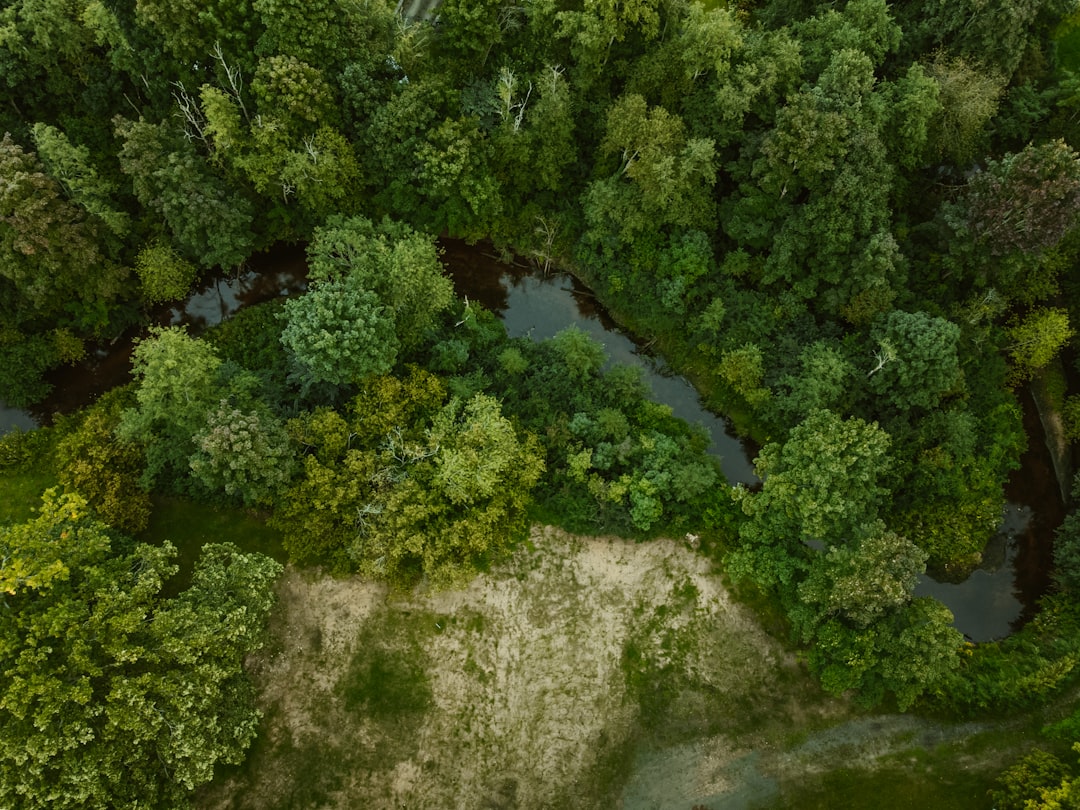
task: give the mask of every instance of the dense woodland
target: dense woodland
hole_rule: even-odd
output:
[[[412,585],[457,586],[512,547],[532,519],[638,537],[695,531],[732,577],[774,599],[823,688],[874,703],[971,717],[1037,706],[1073,682],[1080,659],[1080,518],[1069,518],[1057,535],[1055,588],[1035,623],[1005,643],[966,646],[942,604],[910,595],[922,570],[969,572],[1001,517],[1003,484],[1026,445],[1016,392],[1038,377],[1071,438],[1080,436],[1073,325],[1080,316],[1080,21],[1074,0],[970,0],[686,3],[680,0],[444,0],[431,20],[403,20],[387,0],[0,0],[0,340],[0,400],[22,407],[48,394],[48,373],[144,321],[153,304],[183,297],[199,277],[284,241],[308,246],[308,293],[247,310],[199,338],[177,327],[150,331],[134,351],[134,382],[52,428],[0,442],[5,467],[50,463],[59,482],[32,521],[1,528],[0,804],[22,807],[174,806],[221,761],[236,761],[256,731],[240,660],[258,644],[277,564],[226,546],[209,546],[190,586],[170,588],[170,550],[129,541],[145,528],[154,491],[259,510],[282,532],[290,561]],[[758,490],[727,487],[702,435],[653,402],[636,371],[606,367],[603,348],[573,328],[544,343],[509,339],[495,316],[456,296],[439,263],[438,235],[478,240],[578,275],[637,333],[656,339],[672,362],[761,445]],[[1048,754],[1010,771],[997,806],[1075,806],[1072,768]],[[1080,740],[1080,714],[1047,730],[1047,746]]]

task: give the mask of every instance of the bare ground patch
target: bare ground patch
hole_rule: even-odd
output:
[[[608,808],[622,805],[623,786],[631,769],[651,767],[639,752],[652,740],[685,764],[689,793],[708,796],[731,788],[723,766],[773,743],[811,716],[834,721],[847,712],[841,704],[823,699],[809,686],[796,661],[733,600],[705,561],[679,542],[664,540],[641,544],[617,539],[576,537],[548,528],[535,528],[530,541],[505,564],[459,591],[402,595],[358,579],[315,578],[290,569],[282,579],[272,646],[252,665],[265,718],[263,734],[247,766],[202,791],[197,805],[207,808]]]

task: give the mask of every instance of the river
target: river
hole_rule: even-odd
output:
[[[758,482],[752,463],[757,447],[735,435],[727,421],[704,408],[695,389],[616,325],[588,290],[567,274],[540,274],[528,266],[503,263],[485,248],[445,239],[443,257],[459,293],[499,314],[511,336],[529,336],[540,341],[573,324],[602,342],[612,361],[641,367],[657,401],[668,404],[679,418],[705,426],[711,438],[710,452],[718,456],[726,479],[733,484]],[[1025,423],[1032,445],[1022,459],[1023,466],[1009,481],[1001,529],[989,543],[983,564],[962,583],[944,583],[922,576],[915,595],[937,597],[954,612],[957,627],[973,642],[1005,637],[1036,613],[1038,600],[1047,589],[1053,531],[1065,514],[1052,479],[1040,425],[1030,402],[1025,402]],[[257,254],[236,274],[213,277],[200,286],[182,306],[162,307],[147,314],[150,324],[186,324],[195,335],[240,309],[282,295],[294,295],[306,289],[306,265],[301,247],[279,247],[269,253]],[[79,364],[52,372],[53,393],[30,412],[0,407],[0,433],[46,423],[54,412],[69,412],[90,403],[103,392],[130,379],[130,355],[135,340],[145,331],[133,331],[107,346],[96,348]]]

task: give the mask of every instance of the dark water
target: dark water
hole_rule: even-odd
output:
[[[236,273],[212,275],[199,284],[183,304],[161,306],[148,313],[149,325],[186,325],[191,334],[197,335],[243,308],[281,296],[296,294],[306,289],[307,268],[303,247],[279,246],[271,252],[255,254]],[[0,402],[0,435],[14,429],[27,429],[50,422],[55,413],[69,413],[89,405],[105,392],[131,380],[131,354],[136,341],[147,334],[145,326],[129,331],[114,341],[90,348],[85,358],[77,364],[56,369],[45,376],[54,388],[46,399],[26,411],[5,408]]]
[[[1052,566],[1053,532],[1061,523],[1066,513],[1037,411],[1027,388],[1020,390],[1025,429],[1030,445],[1021,458],[1021,467],[1011,474],[1005,488],[1007,501],[999,531],[988,543],[981,565],[961,583],[938,582],[925,575],[915,590],[916,596],[933,596],[948,606],[955,615],[955,626],[976,642],[1002,638],[1019,629],[1036,614],[1039,600],[1049,589]]]
[[[758,483],[752,463],[756,448],[735,435],[727,422],[704,408],[696,391],[686,379],[676,375],[659,359],[648,354],[642,346],[622,331],[595,299],[592,293],[566,274],[541,275],[524,266],[503,264],[494,256],[460,242],[444,240],[444,260],[450,269],[459,297],[467,297],[499,315],[511,337],[528,336],[538,341],[549,338],[573,324],[603,344],[612,362],[641,367],[652,392],[652,398],[671,407],[674,414],[688,422],[703,425],[711,437],[710,453],[719,456],[724,474],[731,483]]]
[[[540,275],[527,266],[505,264],[482,248],[446,239],[443,256],[459,293],[499,314],[511,336],[530,336],[538,341],[574,324],[602,343],[613,361],[642,367],[655,399],[669,405],[677,416],[707,428],[712,440],[710,451],[720,457],[723,471],[730,483],[757,483],[751,461],[757,450],[734,435],[725,420],[704,409],[694,388],[617,327],[589,291],[565,274]],[[975,642],[1004,637],[1030,619],[1048,586],[1053,531],[1064,515],[1035,408],[1025,401],[1025,426],[1032,441],[1022,460],[1023,467],[1011,477],[1005,492],[1008,500],[1000,532],[990,541],[981,567],[960,584],[940,583],[923,576],[915,593],[937,597],[954,611],[957,627]],[[296,294],[306,289],[306,266],[302,248],[278,247],[272,253],[256,255],[239,274],[211,278],[180,307],[164,307],[150,314],[152,324],[186,324],[195,335],[244,307],[282,295]],[[52,395],[31,413],[0,407],[0,432],[47,423],[53,413],[69,412],[89,404],[102,393],[130,379],[130,356],[135,340],[146,332],[133,332],[110,345],[99,347],[79,365],[58,370],[50,378],[55,387]]]

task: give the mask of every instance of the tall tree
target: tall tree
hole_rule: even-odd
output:
[[[266,618],[273,602],[272,583],[281,567],[261,555],[244,555],[230,545],[205,546],[189,589],[170,599],[162,595],[163,584],[176,572],[172,546],[129,545],[89,516],[86,503],[77,495],[48,491],[37,518],[0,530],[0,586],[6,608],[0,612],[0,713],[5,731],[0,740],[0,799],[6,806],[28,808],[96,808],[180,805],[193,788],[210,780],[217,762],[237,763],[255,736],[258,714],[243,667],[244,657],[260,645]]]
[[[254,208],[246,195],[218,175],[184,132],[167,121],[158,124],[116,118],[116,132],[122,143],[119,155],[122,169],[131,179],[135,195],[146,208],[163,218],[174,244],[184,257],[203,267],[233,267],[250,255],[258,242],[253,228]]]
[[[99,244],[100,228],[83,209],[69,200],[58,182],[48,175],[34,153],[25,151],[6,134],[0,144],[0,273],[14,285],[25,318],[37,314],[55,315],[65,311],[85,328],[103,327],[108,307],[120,294],[126,271],[105,259]]]
[[[772,443],[763,447],[754,467],[764,480],[760,493],[739,489],[736,494],[749,520],[739,529],[745,546],[733,556],[732,567],[768,587],[791,587],[800,579],[810,553],[808,543],[842,546],[863,534],[865,528],[875,523],[888,491],[882,484],[891,464],[888,452],[890,437],[875,424],[854,418],[845,420],[828,410],[816,410],[791,431],[785,443]]]
[[[921,312],[910,313],[895,310],[876,322],[871,334],[876,341],[875,361],[868,373],[870,389],[902,412],[912,408],[933,409],[947,393],[959,393],[962,381],[957,351],[961,328],[950,321]]]

